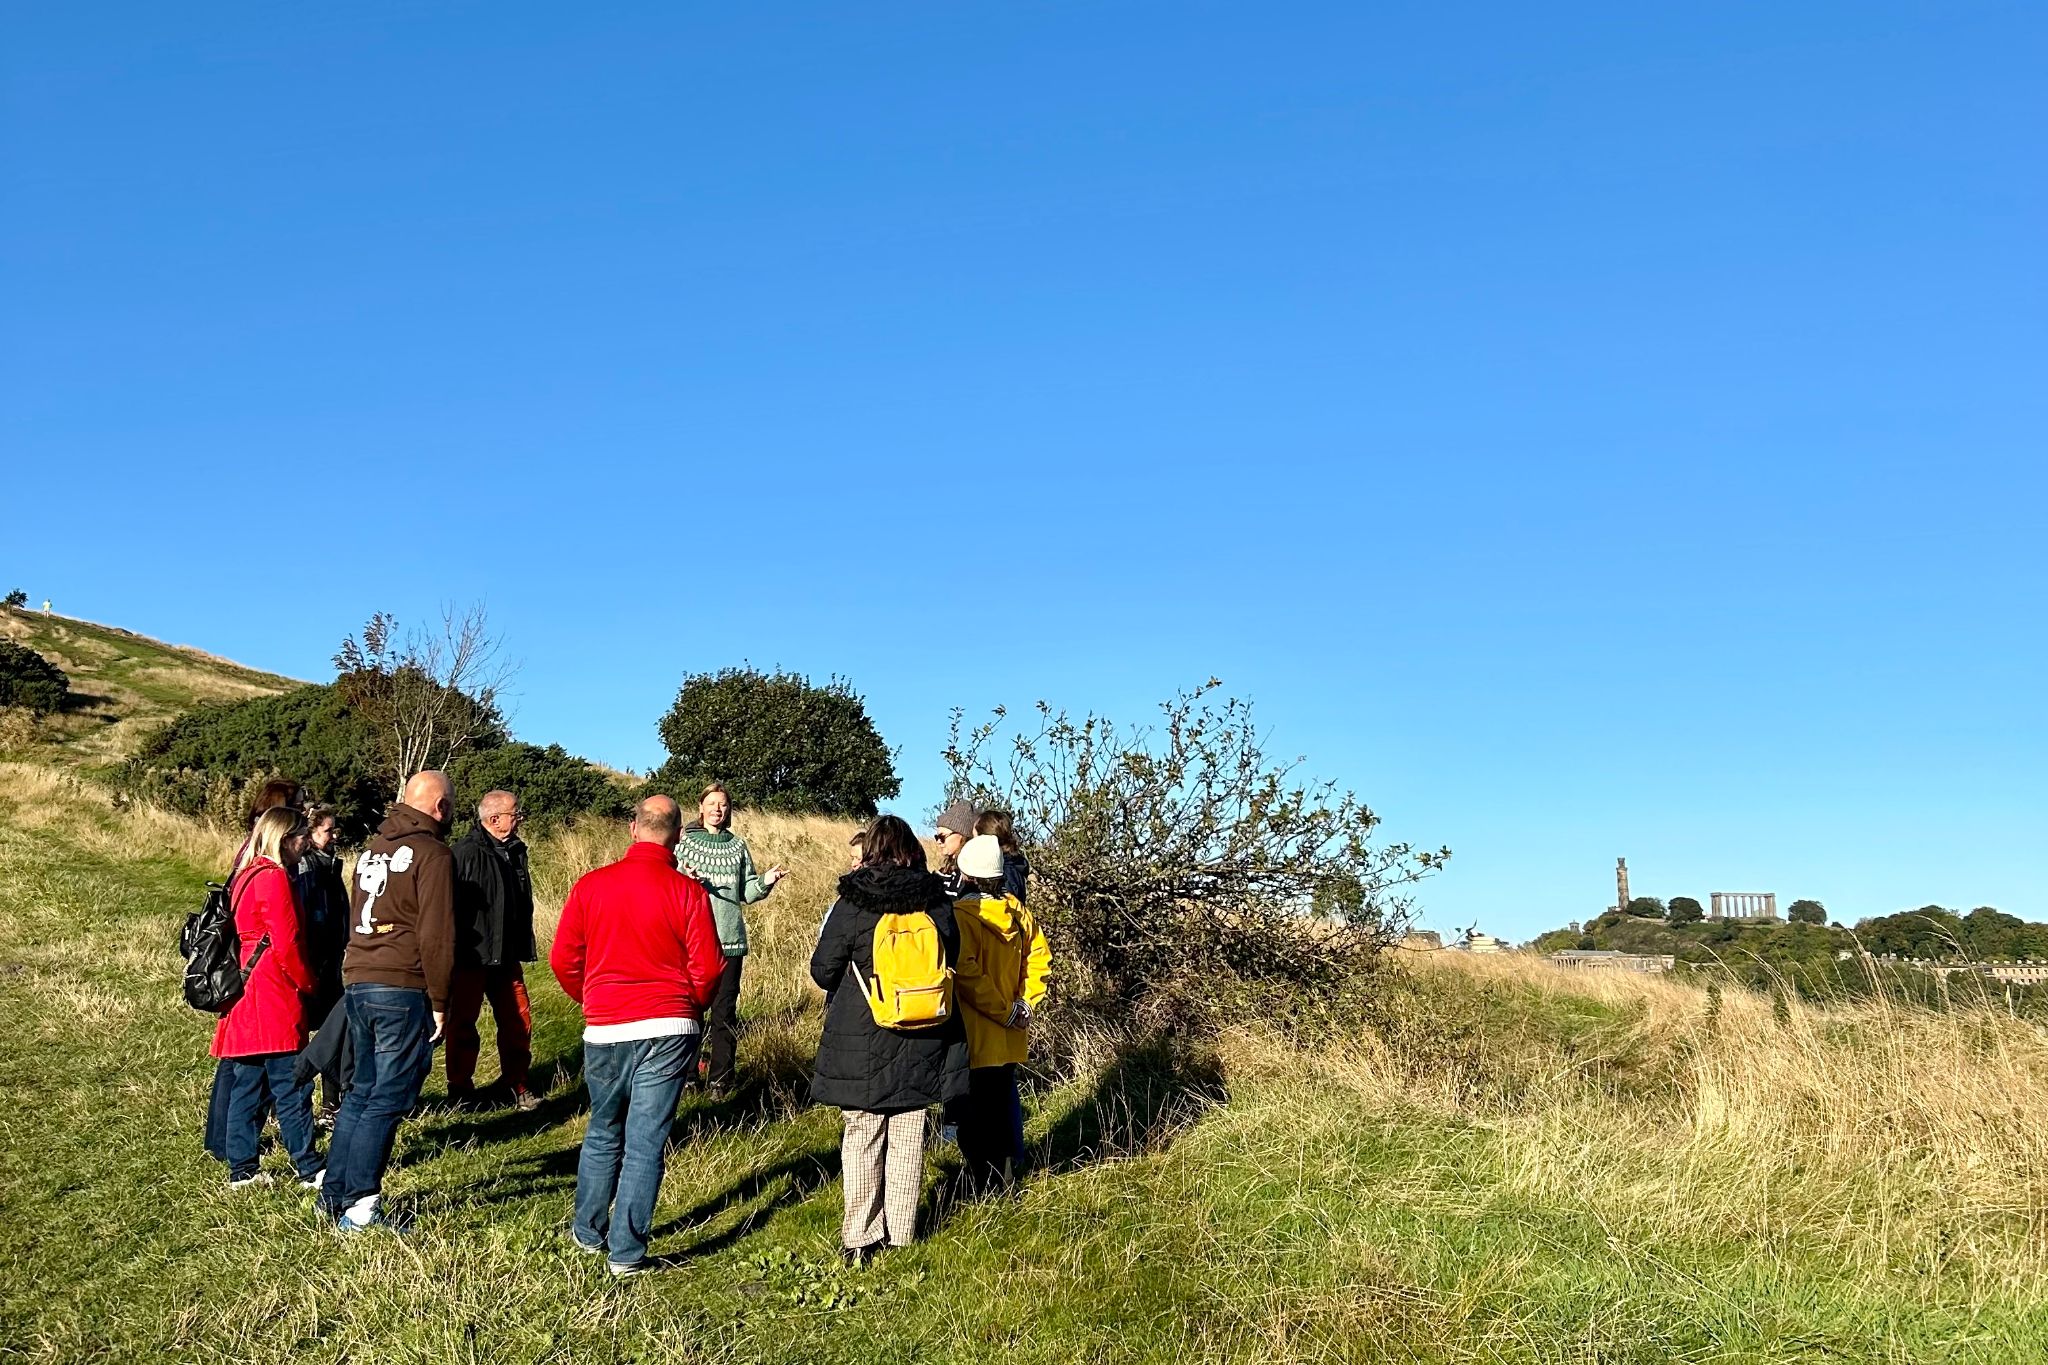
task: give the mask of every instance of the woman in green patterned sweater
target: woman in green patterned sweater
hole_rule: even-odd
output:
[[[734,1076],[737,1033],[737,1008],[742,964],[748,950],[744,906],[764,899],[786,873],[780,866],[758,873],[745,842],[730,830],[731,804],[724,786],[714,783],[705,789],[700,800],[699,819],[687,825],[676,850],[677,868],[700,882],[708,893],[725,963],[705,1019],[709,1085],[719,1094],[730,1088]]]

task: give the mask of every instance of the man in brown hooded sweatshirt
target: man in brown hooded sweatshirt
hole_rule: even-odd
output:
[[[453,860],[445,839],[454,807],[453,785],[444,773],[428,770],[412,777],[358,860],[351,895],[350,933],[343,963],[344,996],[355,1070],[333,1127],[321,1203],[344,1233],[391,1225],[378,1210],[382,1178],[400,1122],[416,1103],[442,1029],[455,950]]]

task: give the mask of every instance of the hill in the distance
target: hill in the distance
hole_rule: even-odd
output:
[[[302,685],[296,680],[252,669],[186,646],[168,644],[118,628],[31,610],[0,609],[0,637],[25,645],[51,661],[67,675],[73,694],[64,710],[42,723],[42,739],[70,761],[88,764],[109,763],[126,756],[150,729],[200,704],[283,692]]]

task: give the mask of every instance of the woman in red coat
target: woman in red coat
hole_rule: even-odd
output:
[[[243,995],[218,1022],[211,1051],[220,1061],[227,1108],[223,1139],[231,1189],[269,1182],[259,1169],[259,1140],[266,1110],[275,1107],[281,1136],[303,1184],[317,1188],[325,1164],[315,1149],[310,1087],[293,1082],[293,1058],[307,1040],[307,1017],[303,995],[318,984],[302,950],[300,920],[287,868],[295,865],[308,831],[299,812],[281,806],[261,814],[252,832],[245,862],[229,884],[243,961],[249,973]]]

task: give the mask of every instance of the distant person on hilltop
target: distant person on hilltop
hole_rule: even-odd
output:
[[[355,1072],[332,1131],[322,1207],[344,1233],[396,1225],[380,1210],[382,1183],[399,1123],[413,1109],[431,1065],[433,1045],[441,1038],[455,954],[453,860],[445,840],[454,807],[454,791],[448,775],[430,769],[411,778],[358,859],[353,890],[349,942],[343,966],[345,1008]]]
[[[534,959],[533,900],[527,847],[517,834],[526,817],[514,792],[495,790],[484,795],[477,808],[477,826],[452,846],[456,884],[457,955],[448,1008],[445,1062],[450,1100],[460,1106],[475,1103],[474,1074],[481,1044],[477,1024],[484,1000],[489,999],[495,1023],[501,1087],[517,1109],[530,1110],[539,1104],[530,1087],[532,1012],[521,964]]]
[[[953,905],[962,943],[957,978],[960,1011],[970,1049],[968,1095],[948,1107],[948,1118],[957,1128],[965,1182],[970,1191],[980,1191],[1019,1173],[1024,1159],[1021,1104],[1016,1070],[1027,1058],[1031,1014],[1045,996],[1051,952],[1031,913],[1006,887],[1006,856],[996,835],[982,834],[967,842],[958,859],[965,880],[964,895]]]
[[[292,1078],[293,1057],[306,1042],[307,1019],[302,995],[317,983],[301,952],[301,924],[287,867],[296,863],[307,831],[297,812],[281,805],[258,816],[241,869],[230,879],[229,891],[244,969],[248,972],[243,994],[217,1023],[210,1052],[219,1060],[216,1089],[225,1091],[225,1111],[209,1123],[209,1148],[228,1164],[231,1189],[270,1183],[260,1170],[260,1136],[266,1111],[275,1108],[280,1134],[303,1184],[317,1188],[322,1165],[316,1146],[309,1088]]]
[[[725,964],[707,895],[700,883],[676,870],[674,855],[682,816],[676,803],[664,794],[642,799],[631,823],[631,843],[622,859],[579,878],[563,906],[549,962],[565,993],[584,1009],[584,1072],[591,1112],[579,1155],[571,1236],[580,1251],[607,1255],[610,1274],[625,1278],[651,1268],[646,1246],[664,1167],[665,1149],[684,1079],[694,1071],[703,1013]]]
[[[780,865],[758,874],[746,842],[730,830],[731,802],[724,786],[714,783],[702,791],[697,818],[686,826],[676,852],[678,869],[699,881],[708,893],[725,963],[706,1020],[709,1086],[716,1095],[729,1090],[735,1075],[738,1002],[742,967],[749,947],[743,907],[766,898],[786,873]]]
[[[966,1094],[967,1045],[957,1013],[948,1000],[941,1019],[901,1027],[885,1025],[880,1016],[900,996],[877,970],[877,947],[924,937],[946,972],[957,966],[961,944],[953,910],[940,879],[927,870],[925,848],[904,820],[884,814],[867,831],[863,866],[843,876],[810,961],[811,978],[829,997],[812,1083],[812,1101],[842,1109],[843,1255],[849,1264],[862,1264],[887,1246],[906,1246],[914,1240],[922,1180],[926,1109]]]
[[[311,804],[306,810],[307,840],[293,873],[293,887],[299,905],[306,958],[316,984],[307,999],[309,1026],[317,1030],[342,1000],[342,964],[347,945],[350,905],[337,846],[337,819],[332,807]],[[321,1071],[322,1097],[316,1125],[329,1128],[340,1103],[342,1083],[339,1068]]]

